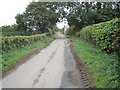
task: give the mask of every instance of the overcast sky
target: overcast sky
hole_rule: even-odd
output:
[[[0,3],[0,26],[14,24],[15,22],[15,17],[17,13],[21,13],[25,11],[25,9],[27,6],[32,0],[1,0]]]
[[[6,25],[10,25],[15,23],[15,18],[16,14],[24,12],[26,7],[27,7],[27,5],[33,0],[1,0],[0,3],[0,26]],[[62,28],[64,23],[62,23],[57,25],[59,26],[57,27]],[[34,0],[36,1],[38,0]]]

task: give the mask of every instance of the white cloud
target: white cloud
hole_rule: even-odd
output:
[[[10,25],[15,23],[15,17],[17,13],[21,13],[25,11],[25,9],[27,6],[32,0],[1,0],[0,3],[0,26],[6,25]]]

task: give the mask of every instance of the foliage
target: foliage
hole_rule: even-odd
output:
[[[68,35],[72,36],[75,35],[76,31],[75,33],[76,30],[74,25],[72,25],[67,32],[67,36]]]
[[[7,52],[8,51],[22,48],[25,46],[27,46],[31,44],[32,43],[39,41],[41,41],[45,38],[46,38],[47,35],[45,34],[35,34],[37,35],[25,36],[15,36],[5,37],[1,37],[2,41],[2,50]]]
[[[57,21],[58,21],[58,17],[59,17],[56,11],[57,8],[56,3],[52,3],[48,2],[50,3],[44,2],[31,2],[27,7],[25,12],[22,14],[17,14],[16,19],[16,23],[18,24],[18,28],[19,30],[30,31],[37,30],[41,32],[42,33],[49,32],[49,28],[52,29],[53,25],[54,27]]]
[[[68,23],[71,26],[75,26],[75,30],[74,28],[73,32],[76,32],[82,29],[83,27],[94,24],[107,21],[112,20],[114,18],[120,18],[120,12],[119,14],[120,8],[120,2],[89,2],[91,3],[85,2],[68,2],[66,5],[69,11],[66,16]]]
[[[23,14],[17,14],[15,18],[16,20],[17,25],[18,27],[17,26],[18,31],[27,31],[27,26],[25,22],[26,21],[26,17],[25,19]]]
[[[96,24],[89,26],[88,26],[84,28],[80,31],[80,37],[83,39],[88,41],[89,42],[93,43],[99,47],[100,47],[100,49],[110,53],[112,52],[116,52],[119,56],[120,54],[120,47],[119,49],[120,45],[120,18],[116,18],[118,19],[113,19],[113,20],[97,24]]]
[[[15,18],[16,18],[17,27],[17,31],[23,32],[24,31],[33,31],[37,30],[40,33],[44,33],[48,32],[55,26],[57,22],[61,22],[65,20],[67,20],[69,25],[72,27],[75,26],[74,30],[72,31],[71,29],[71,32],[75,32],[72,34],[74,34],[85,26],[94,24],[110,20],[117,17],[119,18],[120,16],[120,12],[119,14],[120,8],[120,2],[89,2],[91,3],[85,2],[50,2],[38,2],[32,1],[27,7],[25,11],[21,14],[17,14]],[[14,32],[17,33],[19,32]]]
[[[35,51],[39,48],[41,47],[41,48],[45,46],[45,45],[53,40],[53,38],[45,36],[47,37],[43,38],[41,39],[43,40],[39,40],[26,46],[25,46],[22,48],[11,50],[7,51],[9,52],[3,51],[2,56],[2,67],[0,67],[0,71],[2,69],[3,70],[8,67],[12,65],[20,60],[25,56]]]
[[[19,26],[15,24],[13,25],[4,26],[0,27],[2,28],[0,31],[1,34],[2,32],[2,36],[17,36],[15,35],[20,36],[26,36],[38,34],[41,34],[41,31],[38,30],[28,31],[21,30],[21,32],[17,27]],[[49,33],[48,31],[48,33],[52,35],[57,31],[60,30],[55,26],[51,27],[53,28],[48,28]]]
[[[79,56],[81,61],[84,63],[88,70],[87,70],[90,74],[92,79],[91,79],[94,85],[98,88],[116,88],[120,87],[120,84],[118,72],[118,62],[117,58],[118,59],[117,55],[113,54],[109,55],[95,47],[91,44],[83,40],[76,38],[78,39],[73,39],[73,45],[76,51],[77,51],[77,55]]]
[[[13,24],[15,25],[10,25],[12,26],[9,25],[0,27],[1,29],[0,28],[0,32],[3,36],[6,35],[4,36],[8,35],[12,35],[13,34],[14,35],[18,33],[17,29],[17,25]]]
[[[2,28],[2,31],[15,31],[17,29],[17,25],[16,24],[12,25],[11,26],[9,25],[4,26],[0,27]]]
[[[52,29],[48,28],[50,36],[51,35],[52,35],[59,31],[59,28],[55,26],[53,26]]]

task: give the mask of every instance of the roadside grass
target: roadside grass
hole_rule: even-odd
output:
[[[3,52],[2,55],[2,68],[1,66],[0,70],[3,70],[7,68],[15,63],[20,60],[25,56],[31,53],[37,49],[38,47],[42,47],[41,48],[45,46],[46,44],[51,42],[53,39],[53,38],[48,37],[38,42],[33,43],[28,46],[26,46],[22,48],[14,50],[9,51],[7,52]]]
[[[77,38],[73,38],[73,46],[77,53],[77,55],[80,59],[82,63],[83,62],[87,68],[89,70],[87,70],[90,74],[91,75],[91,79],[94,85],[98,88],[115,88],[119,87],[118,72],[117,68],[116,68],[118,65],[118,59],[117,55],[113,54],[109,55],[104,52],[103,52],[91,44],[83,40]]]

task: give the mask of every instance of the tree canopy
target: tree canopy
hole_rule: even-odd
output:
[[[26,11],[22,14],[18,14],[16,17],[16,21],[20,30],[24,30],[26,31],[33,30],[37,30],[41,32],[41,33],[48,32],[48,28],[51,28],[55,25],[57,24],[55,23],[59,21],[58,17],[59,19],[59,16],[56,10],[57,10],[57,7],[55,3],[38,2],[33,2],[31,3],[27,6]]]
[[[73,31],[71,32],[76,32],[80,30],[82,28],[89,25],[98,23],[103,22],[110,20],[114,18],[120,18],[120,12],[119,14],[120,8],[120,2],[37,2],[33,1],[35,2],[31,2],[27,7],[24,13],[22,14],[17,14],[16,16],[16,20],[17,26],[19,31],[32,31],[37,30],[41,33],[47,32],[55,26],[57,22],[61,22],[66,18],[69,24]]]
[[[85,2],[78,2],[74,3],[72,2],[68,4],[69,10],[70,8],[69,12],[70,11],[68,15],[66,17],[70,26],[73,26],[71,25],[75,26],[74,30],[75,32],[75,30],[78,31],[84,27],[89,25],[98,23],[108,21],[114,18],[120,18],[120,12],[119,14],[120,8],[120,2],[115,2],[117,3],[113,2],[89,2],[91,3]]]

